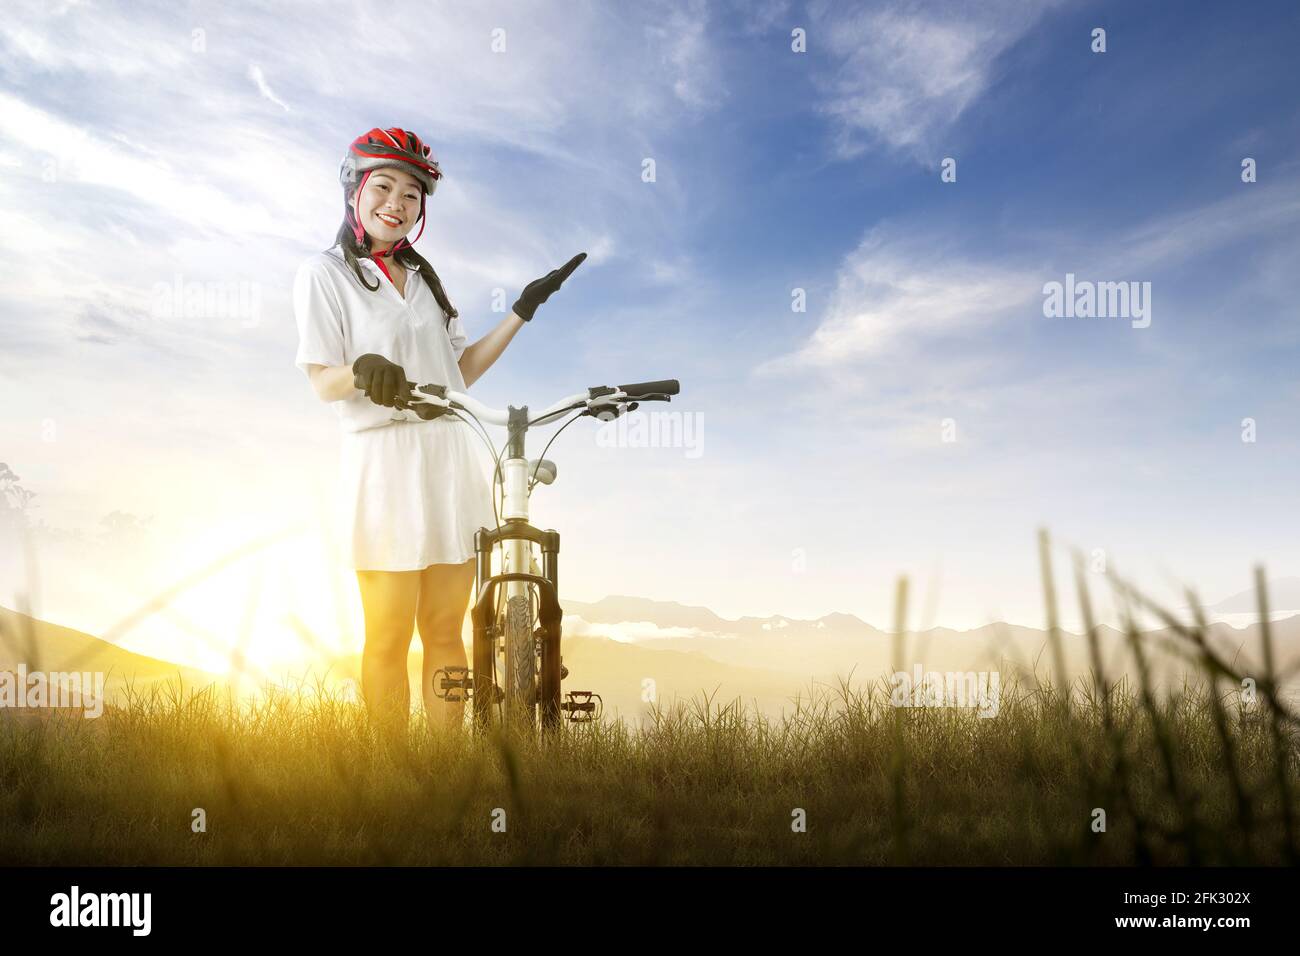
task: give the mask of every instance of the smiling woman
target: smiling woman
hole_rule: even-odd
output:
[[[433,727],[460,727],[464,704],[434,696],[432,682],[436,670],[467,664],[462,629],[474,575],[475,533],[495,524],[490,461],[467,422],[433,404],[407,405],[415,384],[438,384],[462,392],[495,362],[516,333],[585,258],[585,252],[525,287],[508,316],[472,347],[436,273],[406,237],[418,220],[424,228],[426,198],[434,193],[443,174],[429,147],[410,130],[375,128],[353,141],[340,167],[346,214],[334,247],[302,263],[294,284],[294,306],[300,338],[296,361],[321,399],[335,406],[343,430],[341,500],[345,547],[357,576],[366,623],[361,686],[370,715],[382,728],[404,734],[410,710],[406,663],[415,626],[424,646],[422,697]]]
[[[295,282],[294,303],[300,338],[296,364],[307,374],[320,399],[333,403],[343,429],[341,501],[345,547],[361,591],[366,636],[362,659],[362,689],[370,714],[390,730],[404,727],[410,699],[406,663],[415,626],[424,645],[424,686],[438,667],[466,665],[461,629],[472,579],[473,532],[494,522],[486,457],[463,421],[407,407],[405,399],[416,382],[468,388],[460,369],[468,338],[437,274],[406,238],[418,220],[423,233],[426,196],[433,194],[443,173],[427,147],[414,132],[373,129],[352,143],[340,169],[346,209],[335,247],[302,263]],[[432,726],[460,724],[460,708],[423,694],[427,715]]]

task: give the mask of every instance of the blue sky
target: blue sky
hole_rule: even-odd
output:
[[[566,582],[578,600],[619,592],[705,605],[727,615],[854,613],[883,624],[899,573],[934,595],[938,621],[969,628],[993,617],[1040,621],[1033,534],[1039,525],[1160,587],[1191,583],[1212,600],[1245,588],[1257,560],[1275,577],[1298,573],[1297,272],[1300,205],[1295,55],[1300,8],[1282,1],[1226,11],[1220,3],[826,3],[440,4],[330,5],[31,4],[0,23],[0,274],[5,336],[0,446],[52,527],[90,532],[112,510],[152,518],[150,554],[118,554],[122,583],[92,597],[69,586],[86,554],[45,542],[47,616],[90,628],[127,589],[151,594],[177,571],[275,526],[305,526],[296,554],[321,552],[338,427],[291,362],[297,339],[288,297],[297,262],[331,243],[342,213],[337,165],[350,139],[374,125],[410,127],[431,143],[446,173],[418,247],[436,265],[475,340],[500,320],[491,303],[585,249],[591,257],[473,390],[486,403],[540,404],[588,385],[677,376],[683,393],[668,409],[699,417],[702,450],[600,447],[593,422],[572,426],[553,448],[562,479],[533,505],[537,522],[565,534]],[[1070,272],[1085,280],[1152,282],[1152,320],[1044,318],[1042,286]],[[154,288],[176,281],[257,286],[259,317],[159,317]],[[301,587],[306,604],[352,581],[323,576]],[[1241,182],[1242,158],[1258,161],[1258,182]],[[939,181],[944,157],[957,160],[957,182]],[[1107,52],[1090,51],[1093,28],[1107,30]],[[1256,419],[1258,441],[1240,441],[1243,418]],[[807,31],[807,53],[791,51],[793,28]],[[793,288],[806,289],[806,312],[791,312]],[[643,159],[655,160],[656,182],[642,182]],[[957,441],[940,441],[943,420],[953,420]]]

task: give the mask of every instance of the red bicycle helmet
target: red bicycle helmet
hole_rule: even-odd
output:
[[[437,160],[432,156],[431,149],[415,133],[397,128],[381,129],[375,128],[353,140],[340,168],[340,182],[346,188],[355,183],[361,174],[374,169],[389,166],[403,168],[422,181],[427,195],[432,195],[442,174]]]

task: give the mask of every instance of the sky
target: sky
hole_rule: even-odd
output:
[[[563,595],[587,602],[619,593],[709,607],[723,616],[852,614],[886,627],[900,575],[910,580],[913,623],[969,628],[994,620],[1042,625],[1037,529],[1050,531],[1062,586],[1073,550],[1175,602],[1187,587],[1210,602],[1248,588],[1257,563],[1274,579],[1300,573],[1297,274],[1300,257],[1300,110],[1294,63],[1300,7],[1283,1],[1227,11],[1213,2],[438,3],[411,4],[21,3],[0,24],[0,458],[31,492],[37,535],[5,546],[0,601],[154,654],[216,667],[234,632],[271,662],[307,640],[358,647],[360,604],[332,522],[339,424],[292,363],[298,339],[289,298],[297,264],[331,244],[343,214],[337,167],[351,139],[374,126],[411,128],[431,144],[444,172],[418,247],[438,270],[474,341],[494,327],[523,285],[584,250],[589,258],[471,391],[487,405],[543,405],[587,386],[676,377],[681,396],[633,415],[622,437],[583,419],[550,447],[560,478],[533,500],[533,523],[562,531]],[[1045,315],[1045,285],[1070,281],[1134,283],[1150,292],[1147,318]],[[637,439],[666,424],[683,437],[666,448]],[[182,307],[187,287],[208,296],[202,307]]]

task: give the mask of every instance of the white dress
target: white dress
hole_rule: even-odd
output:
[[[468,423],[450,415],[424,422],[412,411],[384,407],[360,393],[333,403],[341,424],[339,521],[351,567],[358,570],[414,571],[436,564],[460,564],[474,556],[474,534],[480,527],[495,527],[492,499],[492,459],[485,444]],[[458,316],[449,321],[416,268],[408,269],[404,298],[372,260],[359,259],[360,266],[379,287],[375,292],[363,287],[336,248],[303,261],[295,278],[293,302],[300,340],[295,362],[306,374],[308,365],[349,366],[362,354],[376,353],[404,367],[409,381],[467,391],[457,363],[468,341]]]

